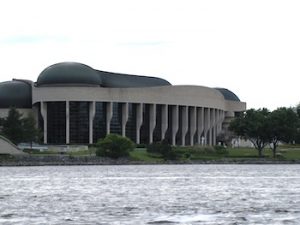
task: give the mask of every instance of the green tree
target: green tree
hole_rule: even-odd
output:
[[[163,140],[159,142],[154,142],[148,145],[147,146],[147,152],[152,153],[156,153],[161,154],[164,160],[174,160],[178,157],[177,156],[175,152],[172,148],[172,147],[165,138],[164,140]]]
[[[237,118],[234,119],[230,124],[229,129],[235,133],[237,135],[242,137],[243,138],[252,142],[254,146],[258,151],[259,158],[263,156],[263,151],[264,147],[268,144],[269,140],[268,131],[269,126],[268,125],[268,120],[267,120],[270,113],[267,109],[263,108],[264,109],[257,109],[259,110],[251,109],[247,110],[246,112],[242,114]]]
[[[29,113],[27,117],[22,118],[22,114],[15,108],[10,108],[7,118],[3,119],[1,123],[2,123],[2,135],[9,139],[11,141],[15,144],[18,144],[22,142],[29,142],[32,146],[32,142],[37,141],[40,133],[38,129],[36,127],[35,120],[33,114],[34,113]]]
[[[120,136],[121,135],[115,134],[108,134],[104,139],[101,139],[97,142],[96,146],[97,150],[96,151],[96,155],[99,156],[114,158],[124,157],[129,156],[129,152],[135,149],[135,145],[129,138]]]
[[[295,108],[295,113],[296,111],[299,120],[298,122],[296,135],[295,140],[296,143],[299,144],[300,144],[300,102]]]
[[[32,143],[38,141],[38,140],[40,133],[38,129],[36,127],[36,122],[33,113],[29,113],[28,116],[22,119],[23,133],[23,140],[21,141],[28,142],[31,144],[31,149],[32,147]]]
[[[10,108],[8,115],[8,116],[4,121],[3,123],[2,134],[11,141],[15,144],[17,144],[23,141],[23,137],[24,133],[22,123],[22,119],[21,121],[22,114],[17,111],[16,108]]]
[[[299,119],[297,115],[292,108],[287,108],[283,107],[277,109],[273,111],[269,114],[268,122],[269,129],[268,127],[269,142],[270,142],[273,154],[273,157],[276,157],[276,152],[278,145],[280,141],[288,143],[295,140],[296,136]]]
[[[296,109],[296,112],[299,118],[300,118],[300,103],[298,103],[298,104],[295,109]]]

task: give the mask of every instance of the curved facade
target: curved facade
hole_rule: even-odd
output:
[[[200,86],[175,86],[160,78],[112,73],[92,69],[91,67],[78,63],[59,63],[45,69],[39,76],[36,83],[32,84],[31,107],[44,134],[43,140],[45,144],[60,144],[95,143],[99,138],[103,138],[107,133],[116,133],[128,137],[137,143],[142,143],[146,144],[166,139],[173,145],[193,145],[197,144],[208,145],[216,145],[216,138],[223,128],[223,122],[234,116],[236,112],[240,112],[246,110],[246,104],[240,100],[234,93],[226,89],[212,88]]]

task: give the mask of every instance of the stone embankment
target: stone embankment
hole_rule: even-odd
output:
[[[47,156],[43,156],[28,155],[24,156],[8,156],[0,158],[0,166],[50,166],[79,165],[134,165],[143,164],[141,165],[152,164],[300,164],[300,160],[276,160],[263,158],[261,159],[241,159],[243,158],[236,159],[226,158],[215,160],[190,160],[180,161],[182,160],[158,162],[133,161],[127,158],[114,159],[98,157],[94,156],[83,156],[77,157],[65,155]]]
[[[119,159],[115,160],[115,159],[104,158],[93,156],[84,156],[76,157],[64,155],[50,156],[39,156],[30,155],[26,156],[8,156],[2,159],[0,159],[0,166],[36,166],[59,165],[113,165],[124,164],[128,164],[131,162],[127,159]]]

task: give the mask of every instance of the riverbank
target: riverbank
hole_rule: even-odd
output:
[[[151,162],[147,161],[136,161],[129,158],[112,159],[93,156],[79,156],[77,157],[65,155],[56,156],[41,156],[30,155],[26,156],[9,156],[0,158],[0,166],[56,166],[79,165],[140,165],[179,164],[300,164],[300,160],[284,160],[265,158],[257,158],[253,159],[249,158],[228,158],[205,160],[178,160],[156,161]]]

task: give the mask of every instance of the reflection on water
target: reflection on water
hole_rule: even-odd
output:
[[[0,167],[0,224],[299,224],[300,218],[300,165],[163,165],[131,166],[103,166],[11,167]]]

